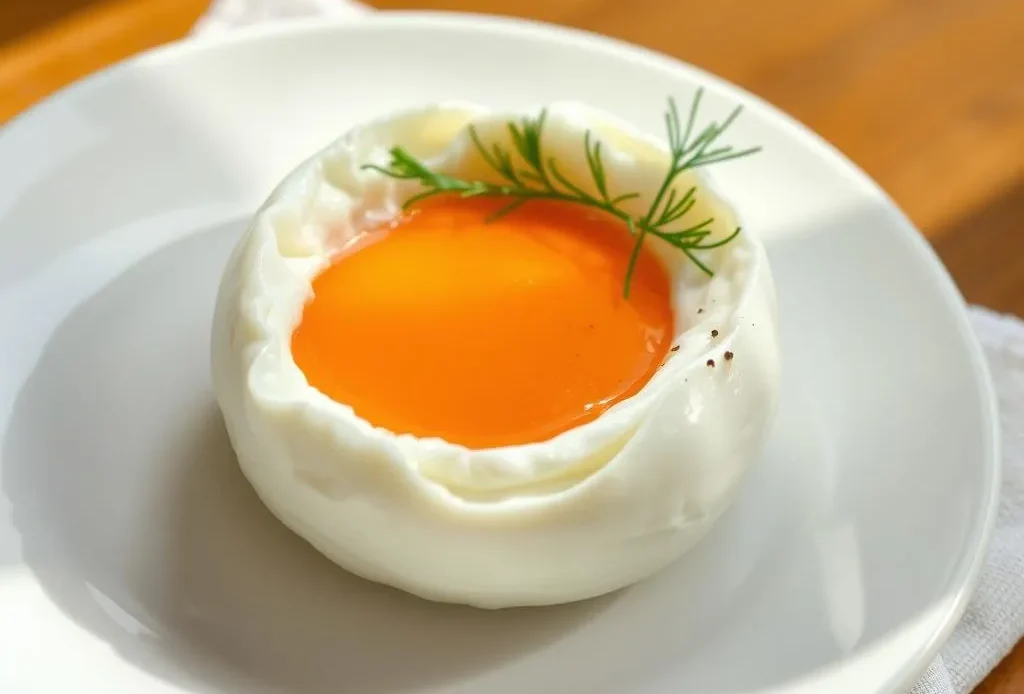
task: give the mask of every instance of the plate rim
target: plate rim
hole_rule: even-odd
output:
[[[899,232],[926,266],[928,275],[951,315],[967,352],[974,379],[980,391],[981,414],[987,433],[980,469],[987,478],[981,517],[973,518],[977,536],[958,560],[949,584],[955,594],[939,626],[913,657],[888,675],[888,681],[875,694],[897,694],[913,686],[954,631],[977,588],[993,536],[1002,481],[1002,438],[998,402],[986,357],[968,316],[966,300],[936,251],[887,191],[843,152],[805,124],[758,95],[699,66],[643,46],[587,30],[536,20],[505,15],[451,11],[377,11],[373,9],[358,15],[286,18],[210,34],[190,35],[130,56],[62,87],[0,125],[0,146],[31,127],[39,115],[58,107],[70,99],[114,83],[133,71],[154,68],[193,56],[242,45],[314,33],[338,33],[385,30],[389,27],[484,31],[558,43],[571,50],[599,51],[621,59],[630,59],[687,73],[695,80],[755,110],[774,126],[788,131],[818,156],[831,162],[850,183],[877,197],[885,206]]]

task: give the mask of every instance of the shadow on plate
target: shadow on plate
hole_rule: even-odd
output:
[[[555,608],[493,612],[433,604],[346,574],[296,537],[266,511],[239,470],[208,384],[208,334],[217,279],[242,223],[231,223],[195,234],[160,251],[130,269],[73,312],[57,329],[17,401],[3,452],[3,486],[9,492],[25,559],[55,603],[79,624],[111,644],[127,660],[175,683],[243,692],[283,689],[297,694],[398,692],[468,678],[556,641],[605,609],[615,597]]]
[[[958,461],[972,454],[980,422],[947,416],[956,400],[976,388],[968,368],[933,377],[964,348],[951,335],[946,310],[922,273],[893,252],[873,261],[880,287],[861,282],[872,230],[885,228],[869,211],[830,221],[836,241],[778,242],[772,249],[779,286],[785,352],[801,378],[786,377],[774,434],[734,507],[686,559],[633,589],[599,600],[558,608],[488,612],[431,604],[347,575],[294,536],[267,513],[237,469],[209,389],[208,336],[217,279],[241,225],[237,222],[197,232],[138,263],[73,311],[53,334],[16,402],[2,451],[4,492],[8,493],[25,560],[55,603],[77,622],[112,645],[127,660],[174,682],[204,691],[389,694],[432,688],[463,692],[623,692],[656,675],[705,694],[761,691],[813,676],[886,642],[948,598],[960,560],[948,547],[968,547],[976,533],[977,478],[968,466],[946,464],[945,476],[934,474],[936,440]],[[862,300],[889,325],[908,325],[932,348],[922,352],[913,340],[886,343],[886,356],[896,362],[914,416],[891,417],[876,403],[888,390],[876,359],[878,337],[849,320]],[[834,344],[846,344],[844,368],[817,368]],[[925,533],[946,543],[931,553],[910,551]],[[831,429],[858,414],[844,439]],[[909,279],[903,293],[889,293],[896,276]],[[809,387],[808,398],[792,390],[799,382]],[[824,277],[841,289],[830,294]]]

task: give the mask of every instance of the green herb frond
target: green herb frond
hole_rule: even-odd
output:
[[[741,149],[717,143],[740,114],[743,107],[737,106],[721,123],[711,122],[694,135],[703,89],[698,89],[692,99],[684,127],[674,99],[670,98],[664,119],[669,151],[669,165],[662,182],[645,213],[636,217],[622,207],[622,203],[641,197],[639,192],[613,194],[604,164],[602,143],[589,129],[584,134],[583,151],[594,195],[563,173],[554,157],[545,157],[542,134],[548,112],[507,124],[512,149],[483,141],[475,127],[469,126],[469,136],[480,157],[504,182],[497,184],[475,180],[464,180],[434,171],[401,147],[392,148],[387,166],[369,164],[362,166],[395,179],[418,181],[424,190],[404,202],[406,207],[433,196],[448,193],[469,197],[508,197],[513,199],[486,219],[492,221],[512,212],[531,200],[542,199],[566,201],[599,209],[622,220],[635,240],[624,280],[624,294],[628,299],[631,280],[646,236],[652,235],[680,250],[703,272],[712,277],[714,273],[695,253],[721,247],[735,239],[742,230],[738,227],[730,235],[714,241],[705,241],[712,233],[713,217],[682,228],[671,228],[692,210],[697,200],[696,186],[680,195],[675,182],[686,171],[751,155],[761,150],[760,146]]]

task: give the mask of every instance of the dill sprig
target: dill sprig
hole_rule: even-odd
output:
[[[474,126],[469,126],[469,135],[481,157],[502,179],[501,183],[461,179],[432,170],[399,145],[389,150],[390,160],[386,166],[367,164],[361,168],[375,170],[392,178],[418,181],[424,190],[405,201],[404,208],[436,195],[452,193],[464,197],[507,197],[513,200],[490,215],[488,221],[500,218],[534,199],[559,200],[596,208],[621,219],[635,238],[624,281],[624,296],[628,299],[631,280],[646,235],[655,236],[681,251],[709,277],[713,272],[695,253],[720,247],[734,240],[742,230],[738,227],[726,237],[708,242],[714,217],[673,228],[696,204],[696,186],[680,194],[674,184],[683,172],[757,153],[761,147],[740,149],[716,143],[742,112],[742,106],[737,106],[721,123],[713,122],[694,132],[703,89],[698,89],[691,103],[684,127],[675,101],[670,97],[664,118],[671,161],[662,183],[644,215],[634,216],[621,207],[623,202],[640,197],[638,192],[615,194],[611,192],[603,161],[602,144],[589,129],[584,133],[583,143],[585,158],[596,195],[587,191],[564,175],[555,158],[544,155],[542,137],[547,112],[542,110],[537,117],[524,117],[519,123],[509,122],[507,127],[518,163],[510,150],[498,144],[483,142]]]

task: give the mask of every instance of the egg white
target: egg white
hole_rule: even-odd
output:
[[[431,599],[491,608],[559,603],[596,596],[642,580],[693,547],[725,509],[772,422],[780,379],[774,286],[763,248],[751,232],[701,256],[717,273],[709,279],[679,251],[652,237],[647,240],[670,273],[679,348],[636,395],[620,402],[594,420],[542,442],[477,451],[438,439],[396,434],[373,425],[309,385],[290,353],[291,335],[311,294],[311,280],[368,226],[399,214],[402,202],[417,191],[415,185],[360,168],[365,163],[386,164],[388,148],[398,143],[433,168],[464,177],[496,180],[468,139],[467,125],[474,124],[483,141],[508,144],[507,122],[523,113],[494,113],[473,104],[449,103],[398,113],[352,130],[289,174],[261,208],[227,264],[217,300],[212,336],[213,387],[242,469],[270,511],[334,562],[359,575]],[[601,112],[573,102],[547,105],[544,150],[574,182],[590,182],[582,145],[587,128],[602,140],[609,181],[616,192],[640,191],[642,197],[627,204],[645,210],[663,178],[669,160],[664,144]],[[697,172],[687,172],[675,183],[681,194],[695,184],[698,202],[685,219],[715,218],[713,239],[732,232],[736,216]]]

